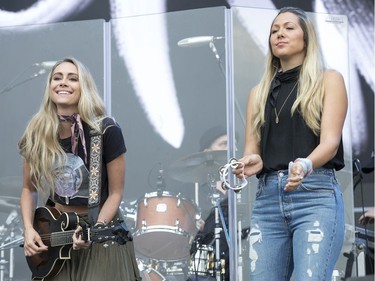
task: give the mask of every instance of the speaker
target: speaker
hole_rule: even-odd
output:
[[[374,281],[374,275],[366,275],[368,276],[358,277],[354,277],[346,278],[345,281]]]

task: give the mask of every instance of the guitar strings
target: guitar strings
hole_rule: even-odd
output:
[[[50,245],[51,239],[51,238],[60,239],[62,238],[67,239],[71,239],[72,241],[72,235],[74,234],[75,230],[66,230],[68,231],[59,232],[44,234],[40,234],[40,236],[44,243],[46,241],[48,243],[45,243]],[[84,232],[87,236],[88,234],[88,230],[85,230]],[[91,229],[92,232],[95,230]]]
[[[56,232],[44,234],[40,234],[41,240],[42,238],[43,243],[46,242],[45,244],[50,245],[51,245],[51,238],[62,239],[60,238],[68,239],[68,238],[72,240],[72,236],[75,231],[76,230],[68,230],[66,231]],[[113,226],[113,221],[111,221],[106,227],[105,229],[111,228],[108,226],[111,225]],[[88,231],[87,229],[83,231],[86,235],[88,235]],[[91,232],[95,231],[96,230],[91,228]]]
[[[41,238],[44,244],[48,245],[52,245],[52,241],[51,239],[52,237],[58,239],[64,238],[66,242],[69,238],[71,242],[72,240],[73,242],[72,236],[74,232],[74,230],[69,230],[71,231],[66,231],[62,233],[56,233],[44,234],[40,235]]]

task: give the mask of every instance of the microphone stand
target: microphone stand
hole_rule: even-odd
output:
[[[219,67],[224,78],[226,79],[226,73],[224,68],[222,62],[221,58],[217,50],[213,40],[209,43],[209,46],[218,62]],[[234,106],[235,106],[237,110],[241,120],[244,127],[246,127],[246,121],[243,115],[237,100],[235,96],[234,97]],[[239,253],[238,259],[240,263],[240,267],[237,268],[237,270],[241,271],[241,273],[238,280],[242,280],[242,258],[241,253]],[[239,220],[238,225],[239,226],[237,227],[241,227],[241,222]],[[229,240],[227,236],[227,242],[229,246]],[[241,246],[241,242],[239,242],[239,246]],[[241,228],[239,228],[238,232],[239,231],[241,231]],[[223,225],[226,224],[224,220]],[[217,251],[215,255],[218,255]],[[219,258],[218,256],[215,258]],[[218,278],[217,275],[216,278]]]
[[[22,71],[7,85],[2,89],[0,91],[0,95],[7,92],[11,91],[12,89],[29,81],[47,72],[46,71],[44,68],[41,69],[37,72],[28,77],[23,80],[19,81],[20,82],[15,83],[19,78],[31,68],[35,65],[30,65],[32,66],[29,66]]]
[[[224,67],[223,66],[221,58],[218,52],[214,43],[214,41],[210,41],[209,46],[218,62],[219,67],[224,78],[226,78],[225,71]],[[243,125],[246,127],[246,122],[239,105],[237,99],[235,98],[234,100],[236,108],[239,114]]]

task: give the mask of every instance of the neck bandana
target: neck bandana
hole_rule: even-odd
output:
[[[80,116],[78,113],[74,113],[74,114],[70,116],[66,115],[57,115],[59,116],[59,120],[63,122],[71,122],[71,137],[72,149],[72,153],[76,155],[78,154],[78,141],[80,137],[83,148],[85,156],[85,163],[87,163],[87,153],[85,140],[83,128],[81,121]]]

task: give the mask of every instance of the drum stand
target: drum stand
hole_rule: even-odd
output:
[[[220,257],[221,259],[220,250],[220,235],[222,230],[220,226],[219,213],[219,209],[218,211],[219,205],[219,200],[217,200],[215,207],[215,254],[215,276],[217,281],[220,281],[221,279],[221,262]]]
[[[1,252],[0,269],[0,281],[4,281],[4,275],[6,267],[6,264],[9,262],[4,258],[5,256],[5,252],[2,248]]]
[[[0,247],[1,251],[0,252],[0,281],[11,281],[13,280],[14,270],[14,249],[12,245],[9,249],[9,263],[5,258],[5,250],[8,245],[15,243],[13,242],[17,240],[14,240],[15,236],[15,234],[13,230],[10,234],[9,239],[10,237],[11,242],[6,244],[2,243]],[[9,264],[8,279],[5,279],[6,267],[7,264]]]
[[[215,250],[215,277],[217,281],[219,281],[224,280],[225,276],[225,257],[226,256],[222,257],[220,251],[220,247],[221,231],[223,231],[223,229],[220,225],[220,220],[225,229],[225,221],[224,217],[219,214],[220,202],[220,196],[219,196],[216,201],[215,208],[215,228],[214,232]],[[227,237],[227,233],[225,233],[227,238],[227,244],[229,238]]]
[[[212,190],[211,199],[215,207],[215,227],[214,231],[215,251],[215,277],[217,281],[224,280],[225,272],[225,259],[223,260],[221,259],[220,246],[220,239],[221,231],[223,231],[222,227],[220,227],[220,219],[223,227],[225,224],[225,218],[219,215],[220,202],[221,197],[217,190],[216,186],[216,182],[215,175],[209,172],[208,176],[208,180],[211,190]]]

